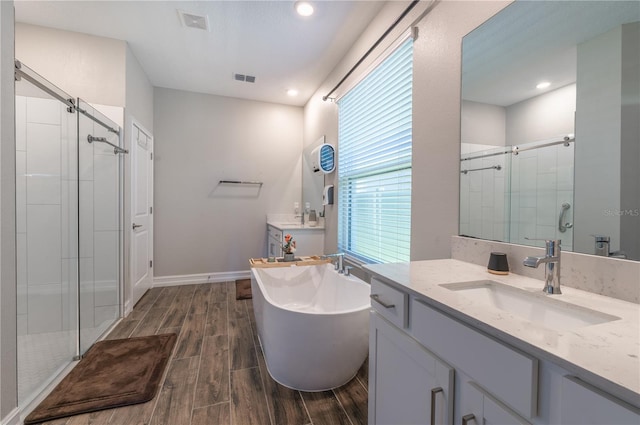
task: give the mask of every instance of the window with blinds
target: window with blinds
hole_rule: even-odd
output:
[[[359,83],[339,100],[338,199],[338,249],[346,254],[365,262],[393,262],[410,261],[411,198],[412,120],[412,74],[413,42],[410,38],[404,42]]]

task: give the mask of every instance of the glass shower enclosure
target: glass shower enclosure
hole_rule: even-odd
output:
[[[16,61],[16,154],[17,298],[18,397],[20,406],[24,407],[40,393],[68,366],[83,355],[113,324],[121,315],[123,191],[123,152],[119,126],[81,99],[75,99],[24,65]]]

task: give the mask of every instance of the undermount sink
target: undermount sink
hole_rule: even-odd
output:
[[[561,301],[556,299],[557,295],[547,295],[542,292],[531,292],[489,280],[441,284],[440,286],[449,290],[457,292],[482,305],[506,311],[525,319],[551,329],[562,330],[573,329],[619,320],[618,317]]]

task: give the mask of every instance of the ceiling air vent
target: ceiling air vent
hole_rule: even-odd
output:
[[[234,80],[239,81],[241,81],[249,83],[255,83],[256,76],[255,78],[255,76],[240,74],[235,73],[237,74],[233,74],[233,76]]]
[[[183,26],[202,30],[209,31],[209,26],[208,17],[185,12],[182,10],[178,10],[178,14],[181,22]]]

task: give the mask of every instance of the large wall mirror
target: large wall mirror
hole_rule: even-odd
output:
[[[640,1],[515,1],[463,39],[460,186],[460,235],[527,245],[544,246],[540,239],[561,239],[564,250],[640,261]]]

